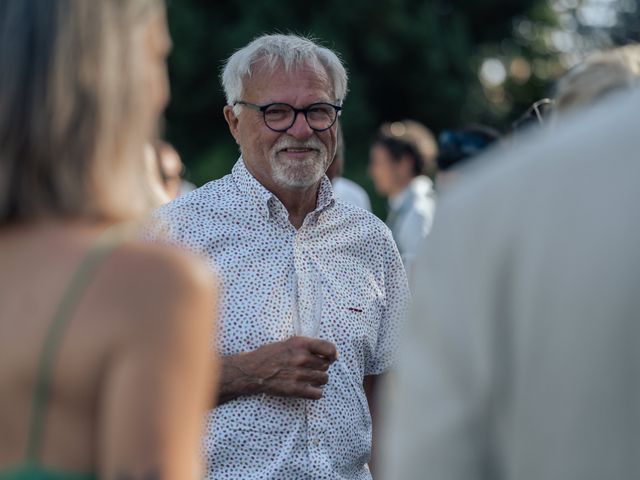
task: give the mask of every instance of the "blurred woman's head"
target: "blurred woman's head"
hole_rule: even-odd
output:
[[[136,215],[148,208],[147,195],[142,190],[144,145],[154,135],[160,115],[168,100],[166,61],[170,43],[162,0],[7,0],[0,2],[0,224],[37,218],[42,216],[87,217],[118,219]]]

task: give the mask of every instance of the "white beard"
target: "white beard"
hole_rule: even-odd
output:
[[[328,158],[328,154],[326,146],[315,137],[305,142],[297,142],[289,138],[284,137],[275,144],[270,153],[270,163],[274,182],[283,187],[288,188],[304,188],[309,187],[319,182],[325,173],[329,163]],[[278,153],[285,148],[308,148],[313,149],[305,159],[290,159]]]

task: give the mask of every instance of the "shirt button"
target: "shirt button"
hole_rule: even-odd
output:
[[[318,446],[320,444],[320,440],[318,439],[313,439],[312,441],[313,445]]]

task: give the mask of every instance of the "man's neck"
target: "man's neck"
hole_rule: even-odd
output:
[[[318,193],[322,179],[315,184],[308,187],[295,188],[293,187],[285,187],[274,182],[269,175],[263,172],[254,170],[251,165],[245,162],[245,165],[250,174],[265,188],[275,195],[285,207],[289,214],[289,220],[293,226],[297,229],[301,227],[307,215],[316,209]]]
[[[280,200],[287,210],[289,214],[289,221],[297,230],[301,227],[307,215],[316,209],[319,187],[319,183],[306,188],[294,189],[284,189],[280,188],[271,190],[274,195]]]

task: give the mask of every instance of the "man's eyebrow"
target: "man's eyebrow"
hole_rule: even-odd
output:
[[[280,100],[270,100],[260,104],[260,105],[281,104],[285,104],[290,105],[296,108],[306,108],[307,106],[319,103],[328,103],[333,105],[337,105],[336,101],[330,98],[325,98],[321,99],[316,99],[304,103],[299,107],[293,104],[286,101]]]

